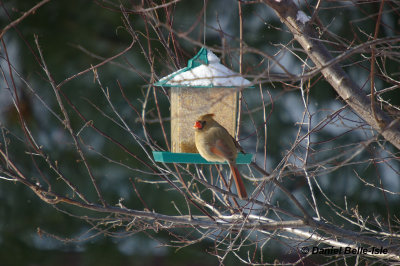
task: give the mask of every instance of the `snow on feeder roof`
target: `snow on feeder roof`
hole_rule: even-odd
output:
[[[251,87],[251,82],[220,63],[220,59],[211,51],[203,47],[198,53],[197,55],[188,61],[188,66],[177,71],[163,78],[158,82],[153,85],[157,86],[176,87],[192,87],[196,88],[203,87]]]
[[[177,71],[163,78],[153,85],[158,86],[171,87],[170,95],[171,111],[171,152],[167,152],[153,151],[153,155],[156,161],[166,162],[187,163],[209,163],[201,157],[196,148],[194,141],[194,132],[193,125],[198,117],[204,114],[211,113],[215,114],[215,119],[233,136],[235,136],[237,113],[237,93],[239,88],[248,87],[252,87],[251,82],[221,64],[219,58],[213,53],[203,47],[193,58],[188,61],[188,66]],[[239,153],[237,159],[237,163],[250,163],[252,159],[252,155]]]

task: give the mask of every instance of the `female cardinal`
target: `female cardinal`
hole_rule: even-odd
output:
[[[226,129],[213,119],[214,114],[205,114],[198,118],[194,125],[195,131],[195,145],[201,156],[208,161],[223,162],[228,162],[233,175],[239,197],[243,199],[247,197],[246,189],[236,165],[237,149],[233,138]]]

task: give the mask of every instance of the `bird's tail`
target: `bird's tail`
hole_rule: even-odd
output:
[[[243,181],[235,163],[230,163],[229,161],[230,170],[231,168],[232,173],[235,183],[237,191],[238,194],[241,199],[243,199],[247,198],[247,194]]]

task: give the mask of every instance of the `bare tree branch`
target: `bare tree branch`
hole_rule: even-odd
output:
[[[363,93],[353,80],[348,76],[338,64],[336,64],[326,67],[332,59],[332,57],[321,41],[310,23],[299,20],[300,14],[305,15],[294,3],[292,0],[272,1],[274,0],[265,0],[265,3],[275,10],[282,21],[289,29],[307,54],[313,61],[318,68],[325,67],[320,70],[325,78],[346,103],[360,115],[366,122],[395,146],[400,150],[400,127],[398,119],[392,119],[381,110],[372,111],[370,101],[367,96]],[[376,113],[376,120],[373,114]]]

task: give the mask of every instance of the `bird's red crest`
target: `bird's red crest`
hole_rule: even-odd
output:
[[[208,113],[210,114],[206,114],[202,116],[203,120],[205,118],[212,118],[216,115],[212,113]]]

